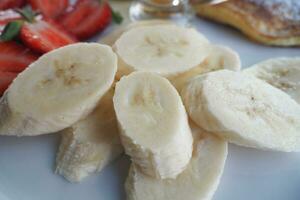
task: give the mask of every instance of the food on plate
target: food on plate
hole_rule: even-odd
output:
[[[6,10],[12,8],[18,8],[24,6],[26,2],[26,0],[1,0],[0,3],[0,10]]]
[[[205,58],[195,67],[177,75],[174,75],[174,69],[166,69],[169,71],[162,75],[167,77],[178,90],[179,90],[186,81],[194,76],[211,71],[220,69],[224,69],[240,70],[241,64],[240,59],[238,53],[231,49],[227,47],[219,45],[210,45],[207,40],[203,44],[203,48],[205,48],[205,53],[199,53],[200,57],[204,56]],[[108,35],[100,40],[99,42],[105,44],[112,45],[125,33],[133,29],[140,27],[152,27],[158,25],[175,25],[172,21],[164,20],[146,20],[144,21],[133,22],[125,26],[121,27],[115,30],[112,34]],[[128,70],[128,66],[124,67],[124,63],[120,58],[119,69],[117,74],[117,78],[119,78],[126,74],[130,73],[132,71],[155,71],[150,67],[151,59],[147,68],[143,65],[139,65],[142,67],[130,68]],[[171,34],[165,34],[166,41]],[[164,69],[165,65],[161,64],[160,69]],[[171,49],[179,49],[172,47],[175,45],[169,45]],[[130,45],[126,45],[127,47],[131,47]],[[172,58],[168,58],[171,62]],[[175,72],[176,74],[179,72]],[[155,64],[152,65],[155,66]]]
[[[30,48],[40,53],[46,53],[53,50],[63,46],[77,42],[78,41],[68,34],[52,20],[48,19],[49,20],[38,20],[30,22],[31,21],[26,21],[22,26],[19,37],[20,37],[23,43]]]
[[[71,182],[80,182],[86,177],[100,171],[123,152],[123,148],[120,141],[116,118],[113,106],[112,98],[114,93],[114,89],[110,89],[102,98],[96,109],[87,117],[61,132],[62,139],[57,156],[56,166],[56,172],[62,175]]]
[[[70,5],[68,0],[30,0],[28,2],[34,11],[28,6],[22,9],[11,10],[7,8],[15,7],[20,1],[5,1],[0,3],[0,9],[5,7],[6,10],[0,11],[0,46],[9,44],[4,42],[13,41],[21,47],[23,45],[40,54],[43,54],[58,48],[64,46],[78,42],[76,38],[85,39],[92,36],[105,28],[110,23],[113,12],[114,19],[118,22],[122,21],[122,17],[111,9],[108,2],[104,1],[101,3],[97,0],[80,0],[76,1],[75,5]],[[24,47],[25,51],[14,51],[7,52],[6,48],[0,50],[1,54],[6,56],[2,58],[2,63],[0,63],[0,70],[18,72],[23,70],[30,64],[29,60],[34,57],[34,61],[38,55],[31,52],[31,51]],[[12,54],[17,59],[15,61],[6,53]],[[15,67],[11,65],[16,64]],[[70,7],[66,9],[69,5]]]
[[[28,6],[23,9],[19,9],[15,11],[9,8],[15,7],[20,1],[14,0],[16,1],[3,0],[5,1],[0,3],[0,11],[3,6],[3,11],[0,12],[0,33],[8,23],[14,21],[14,23],[19,22],[18,27],[23,27],[25,33],[21,33],[20,37],[24,39],[24,43],[38,52],[43,53],[53,50],[54,47],[58,48],[65,44],[68,44],[76,42],[75,38],[82,40],[88,39],[106,28],[112,20],[117,23],[122,23],[122,16],[118,13],[112,10],[108,2],[107,1],[91,0],[77,0],[74,5],[67,0],[29,0],[30,7]],[[13,39],[18,35],[15,35],[10,37]],[[34,38],[38,38],[34,44]],[[23,0],[22,6],[25,2]]]
[[[24,46],[15,42],[0,42],[0,71],[5,72],[17,72],[15,73],[21,72],[29,65],[33,62],[38,59],[38,55],[32,52],[31,50]]]
[[[9,10],[0,11],[0,35],[7,24],[8,23],[10,22],[21,18],[21,15],[15,11],[11,9],[7,9]]]
[[[119,27],[117,29],[105,36],[100,39],[99,42],[105,44],[112,46],[121,35],[125,32],[133,28],[134,28],[142,26],[150,26],[162,24],[175,24],[171,21],[169,20],[151,19],[153,20],[149,20],[135,21],[130,23],[130,24]]]
[[[59,131],[72,125],[79,120],[84,118],[94,109],[101,98],[109,89],[112,85],[117,68],[117,57],[109,46],[92,43],[78,43],[73,45],[69,45],[50,52],[42,56],[19,75],[10,86],[1,99],[0,108],[0,135],[31,136],[50,133]]]
[[[227,70],[220,70],[220,71],[208,73],[197,77],[191,80],[183,90],[181,94],[188,113],[194,122],[201,127],[211,132],[215,133],[229,141],[243,146],[288,152],[293,151],[300,151],[300,105],[288,95],[282,91],[259,79],[239,72],[235,72]]]
[[[164,25],[141,26],[131,29],[121,35],[114,45],[114,49],[119,58],[117,78],[135,71],[142,71],[155,72],[163,76],[174,76],[184,72],[188,71],[197,66],[205,59],[208,54],[207,50],[209,43],[207,39],[193,28],[186,28],[170,24],[162,24]]]
[[[239,71],[241,68],[241,62],[238,53],[228,47],[219,45],[213,45],[213,44],[209,46],[209,54],[202,63],[198,66],[187,72],[174,77],[170,79],[173,84],[178,90],[179,91],[181,91],[182,87],[185,85],[188,80],[198,75],[209,72],[223,69],[227,69],[235,71]]]
[[[63,14],[65,12],[69,5],[69,0],[28,0],[29,3],[34,11],[36,11],[40,13],[47,18],[56,18]]]
[[[69,32],[79,39],[82,40],[87,39],[92,36],[101,31],[111,22],[112,18],[112,11],[107,1],[91,0],[78,0],[71,10],[65,13],[59,20],[60,24]]]
[[[264,61],[242,71],[245,73],[256,76],[258,78],[265,81],[274,86],[282,90],[288,94],[300,104],[300,57],[289,58],[285,58],[275,58]]]
[[[212,199],[212,197],[219,184],[224,167],[227,155],[227,142],[215,136],[214,136],[195,126],[192,126],[192,128],[194,139],[194,147],[192,159],[187,167],[176,179],[170,180],[171,179],[166,180],[156,179],[143,174],[134,164],[132,164],[129,173],[125,186],[127,195],[127,200],[197,200]]]
[[[10,72],[2,71],[0,70],[0,95],[2,95],[5,91],[15,78],[15,77],[19,74],[14,72]]]
[[[72,36],[67,33],[57,24],[53,20],[49,19],[42,18],[41,16],[36,16],[31,10],[27,9],[19,10],[19,12],[22,16],[22,19],[18,19],[14,21],[9,22],[4,29],[1,35],[1,39],[5,41],[13,40],[16,38],[20,38],[23,43],[28,47],[37,52],[42,53],[46,53],[57,48],[70,44],[77,42]]]
[[[219,22],[230,25],[240,30],[245,34],[252,39],[264,44],[280,46],[300,46],[300,0],[231,0],[216,5],[206,4],[195,4],[194,7],[198,15]]]
[[[154,73],[148,72],[136,72],[124,77],[117,83],[113,100],[114,102],[114,107],[119,124],[121,135],[121,140],[127,154],[130,155],[133,162],[142,172],[150,176],[163,179],[168,178],[174,178],[184,170],[189,162],[191,157],[193,140],[186,112],[178,93],[168,80]]]
[[[34,10],[41,11],[42,15],[37,15],[27,9],[0,13],[0,32],[2,24],[7,24],[1,35],[0,50],[0,95],[4,94],[0,100],[0,135],[17,136],[34,136],[58,132],[63,135],[56,159],[56,172],[71,182],[78,182],[100,171],[124,151],[130,156],[132,161],[125,187],[128,200],[208,200],[212,198],[221,178],[227,155],[227,141],[243,146],[264,149],[288,152],[300,151],[300,113],[298,79],[299,58],[282,58],[265,61],[239,73],[241,64],[238,53],[228,47],[212,44],[200,33],[192,28],[181,27],[169,21],[159,20],[136,22],[123,27],[109,37],[101,41],[113,46],[91,43],[69,44],[92,36],[106,26],[114,15],[107,1],[79,0],[66,10],[66,1],[61,1],[56,10],[49,0],[30,0]],[[34,51],[43,54],[40,58]],[[41,7],[43,1],[46,6]]]
[[[240,58],[238,53],[232,49],[228,47],[220,45],[211,45],[210,48],[210,52],[207,58],[201,64],[201,66],[204,70],[206,72],[214,71],[226,68],[227,69],[235,71],[239,71],[241,68],[241,63]]]
[[[24,46],[15,42],[0,42],[0,96],[2,96],[5,91],[16,76],[21,72],[30,64],[35,61],[38,57],[35,53],[31,52],[31,50]]]

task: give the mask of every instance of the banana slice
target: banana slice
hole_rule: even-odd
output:
[[[219,184],[223,171],[227,155],[227,142],[212,135],[207,133],[199,128],[192,128],[194,139],[194,150],[192,158],[187,168],[174,180],[162,180],[153,178],[142,174],[134,164],[132,164],[125,185],[127,196],[127,200],[207,200],[211,199]]]
[[[95,43],[79,43],[60,48],[44,55],[31,65],[22,73],[18,76],[6,92],[1,100],[0,107],[0,135],[34,136],[59,131],[70,126],[79,120],[87,116],[95,107],[100,99],[109,89],[113,82],[117,67],[117,57],[109,46],[102,45]]]
[[[198,66],[187,72],[174,77],[170,79],[170,80],[175,87],[180,91],[187,81],[195,76],[209,72],[223,69],[227,69],[235,71],[240,71],[241,67],[241,62],[238,53],[228,47],[223,46],[219,45],[210,45],[209,48],[209,52],[210,52],[207,58]]]
[[[212,72],[195,78],[182,90],[182,96],[188,112],[193,121],[208,131],[217,133],[229,141],[244,146],[274,150],[283,151],[300,151],[300,106],[295,101],[282,91],[252,76],[246,75],[240,72],[234,72],[227,70],[220,70],[222,71]]]
[[[278,88],[282,90],[288,94],[300,104],[300,57],[293,58],[279,58],[271,59],[264,61],[242,71],[248,74],[253,75],[260,79],[261,79]]]
[[[172,21],[168,20],[161,20],[157,19],[159,20],[150,20],[136,21],[129,24],[125,26],[120,27],[111,33],[104,37],[99,40],[100,43],[112,46],[119,37],[125,32],[133,28],[144,26],[158,25],[161,24],[174,24]]]
[[[96,109],[85,119],[78,122],[71,127],[62,131],[62,139],[57,157],[57,165],[56,172],[62,175],[71,182],[78,182],[82,180],[86,177],[94,173],[99,172],[112,161],[120,155],[123,151],[119,136],[116,117],[114,111],[112,99],[114,90],[112,88],[101,100]]]
[[[201,63],[201,67],[204,69],[203,73],[208,72],[224,69],[228,69],[234,71],[240,71],[241,67],[241,61],[238,53],[232,49],[228,47],[220,45],[211,45],[210,48],[210,52],[209,56],[205,59],[203,63]]]
[[[162,179],[169,178],[174,178],[185,169],[191,157],[193,140],[188,123],[187,115],[179,95],[175,89],[168,80],[153,73],[147,72],[136,72],[122,78],[117,84],[114,99],[114,105],[121,132],[121,140],[127,154],[131,156],[133,161],[145,174]]]
[[[119,58],[117,78],[135,71],[142,71],[155,72],[165,76],[174,76],[190,70],[200,64],[205,59],[208,54],[207,48],[208,42],[206,38],[194,29],[181,27],[174,25],[163,24],[165,25],[140,26],[132,29],[124,33],[115,43],[114,48]]]

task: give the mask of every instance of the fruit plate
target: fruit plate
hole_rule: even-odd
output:
[[[104,169],[100,174],[90,177],[79,184],[72,184],[68,182],[60,176],[54,173],[55,156],[61,136],[53,134],[44,136],[19,138],[13,137],[0,137],[0,200],[81,200],[85,199],[92,200],[125,200],[124,182],[127,175],[130,162],[126,156],[123,156]],[[287,153],[269,152],[239,147],[234,145],[229,145],[229,154],[224,173],[219,187],[214,197],[214,200],[280,200],[284,199],[293,200],[300,200],[300,194],[299,188],[300,182],[300,153]],[[221,44],[231,47],[240,54],[243,66],[246,67],[266,59],[273,57],[281,57],[300,56],[300,48],[279,48],[260,45],[248,40],[236,31],[224,26],[197,19],[193,23],[197,29],[203,33],[214,43]]]

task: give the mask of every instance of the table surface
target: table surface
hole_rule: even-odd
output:
[[[125,200],[125,194],[123,186],[128,170],[130,162],[125,155],[113,163],[99,174],[91,177],[79,184],[72,184],[66,181],[61,177],[54,174],[55,155],[59,144],[60,136],[56,134],[23,138],[7,137],[0,137],[0,200],[103,200]],[[224,173],[219,187],[213,199],[215,200],[300,200],[300,153],[290,153],[268,152],[229,145],[229,153]],[[199,19],[195,19],[193,23],[197,29],[203,33],[213,43],[220,44],[228,46],[237,51],[240,55],[243,67],[247,67],[266,59],[274,57],[283,57],[300,56],[300,48],[286,48],[270,47],[254,43],[232,28]],[[113,2],[113,7],[126,15],[129,2],[123,1],[121,2]],[[111,27],[103,35],[107,34],[115,27]]]

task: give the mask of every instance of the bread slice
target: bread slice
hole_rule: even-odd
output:
[[[300,46],[300,0],[230,0],[216,5],[208,4],[193,4],[198,15],[215,21],[233,26],[255,41],[268,45],[283,46]]]

